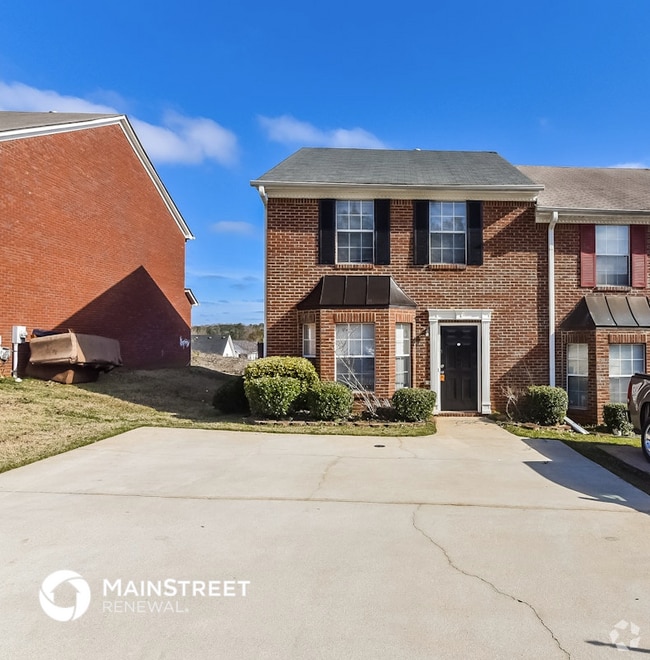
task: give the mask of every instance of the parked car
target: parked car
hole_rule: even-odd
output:
[[[627,398],[628,412],[629,418],[635,429],[641,433],[641,444],[643,452],[647,460],[650,461],[650,374],[636,374],[630,378],[628,389]]]

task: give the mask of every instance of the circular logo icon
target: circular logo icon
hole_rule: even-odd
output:
[[[39,593],[40,604],[45,613],[54,620],[62,622],[75,620],[81,617],[87,610],[90,604],[91,594],[89,584],[77,573],[70,570],[59,570],[47,576],[42,583]],[[54,593],[62,584],[67,584],[76,591],[74,606],[65,607],[56,605]]]

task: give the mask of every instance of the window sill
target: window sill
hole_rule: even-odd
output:
[[[467,264],[429,264],[425,266],[425,270],[463,270],[467,269]]]
[[[624,292],[630,292],[633,290],[631,286],[602,285],[599,285],[594,288],[594,292],[617,292],[619,293]]]
[[[348,264],[335,264],[334,267],[335,270],[372,270],[375,268],[375,264],[366,263],[352,263]]]

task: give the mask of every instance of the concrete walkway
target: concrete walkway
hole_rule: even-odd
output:
[[[650,654],[650,497],[555,441],[522,441],[483,419],[440,418],[438,435],[421,438],[381,438],[141,429],[0,475],[0,622],[0,658],[406,658],[611,658],[624,645]],[[54,616],[76,619],[62,622],[47,616],[39,601]],[[80,575],[59,574],[42,584],[46,577],[64,569]]]

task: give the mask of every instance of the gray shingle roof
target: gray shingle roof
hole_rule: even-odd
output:
[[[436,187],[459,186],[534,188],[535,184],[524,174],[495,152],[399,150],[317,148],[303,148],[295,153],[251,183],[252,185],[285,184],[334,184],[432,186]]]
[[[24,112],[0,111],[0,132],[49,126],[71,123],[75,123],[110,117],[118,117],[122,115],[82,113],[35,112]]]
[[[519,166],[518,169],[532,180],[544,185],[544,190],[538,195],[538,206],[542,208],[557,209],[577,209],[611,211],[650,211],[650,170],[646,169],[561,167],[539,166]]]

